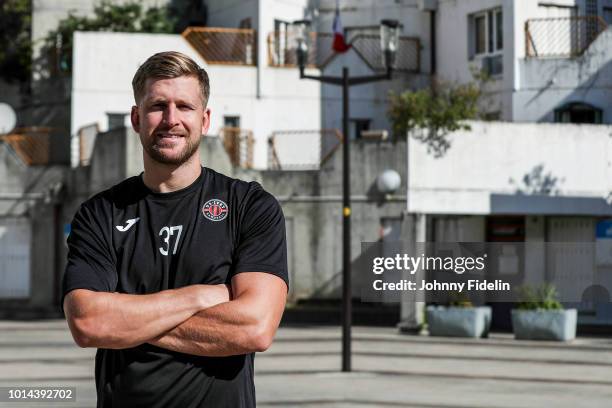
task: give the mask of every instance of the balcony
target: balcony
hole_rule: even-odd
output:
[[[268,153],[268,168],[276,170],[318,170],[329,159],[330,159],[342,143],[342,135],[337,129],[324,129],[320,130],[300,130],[274,131],[268,141],[269,146]]]
[[[526,57],[532,57],[541,58],[545,57],[562,58],[571,58],[580,56],[607,27],[607,25],[604,20],[597,16],[577,16],[579,17],[550,18],[528,19],[525,24],[525,51]]]
[[[297,66],[296,53],[292,46],[293,39],[289,32],[285,31],[276,31],[268,34],[267,40],[268,48],[268,65],[274,67],[283,67],[294,68]],[[308,55],[307,64],[310,67],[321,67],[326,65],[334,56],[334,51],[332,50],[333,34],[329,33],[320,33],[312,32],[310,40],[311,49]]]
[[[268,50],[268,65],[274,67],[296,67],[297,62],[295,52],[292,48],[293,39],[289,31],[276,31],[270,33],[267,38]],[[380,46],[380,38],[379,34],[357,33],[350,40],[351,47],[363,61],[374,71],[385,71]],[[333,33],[318,33],[312,32],[307,65],[314,68],[324,68],[337,54],[332,50]],[[417,73],[420,68],[420,42],[418,38],[410,37],[400,37],[396,60],[396,71]]]
[[[6,135],[0,136],[0,143],[5,143],[20,161],[29,166],[42,165],[47,165],[49,162],[49,135],[52,129],[45,127],[27,127],[15,129],[12,133]]]
[[[256,65],[256,34],[254,29],[242,29],[211,27],[189,27],[181,34],[185,39],[202,57],[208,64],[215,65],[231,65],[252,66]]]

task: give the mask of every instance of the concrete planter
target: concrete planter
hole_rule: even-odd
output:
[[[577,309],[557,310],[524,310],[514,309],[512,312],[512,322],[514,334],[516,339],[534,340],[545,340],[568,341],[574,339],[576,335],[577,313]]]
[[[429,333],[432,336],[463,337],[470,337],[474,338],[487,337],[489,332],[491,320],[491,308],[487,306],[462,308],[460,307],[428,306],[426,310],[426,314]]]

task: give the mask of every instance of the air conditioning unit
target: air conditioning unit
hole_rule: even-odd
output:
[[[381,130],[372,130],[362,131],[360,135],[362,139],[367,140],[381,140],[383,141],[388,139],[388,131],[384,129],[379,129]]]
[[[481,61],[482,63],[481,67],[482,71],[490,76],[501,75],[503,72],[503,55],[495,55],[493,56],[487,56],[483,57]]]

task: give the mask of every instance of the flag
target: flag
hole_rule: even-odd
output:
[[[333,25],[332,29],[334,34],[332,47],[334,51],[341,53],[346,52],[351,46],[345,42],[344,35],[340,18],[339,5],[337,0],[336,5],[335,16],[333,21]]]

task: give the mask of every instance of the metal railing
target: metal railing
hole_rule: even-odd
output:
[[[296,53],[293,44],[294,40],[290,31],[275,31],[268,34],[267,40],[268,50],[268,65],[274,67],[297,67]],[[307,66],[312,67],[321,67],[327,64],[334,56],[334,51],[332,50],[333,34],[329,33],[324,33],[310,32],[310,45],[307,62]]]
[[[219,134],[224,147],[228,155],[233,166],[244,168],[253,168],[253,157],[254,139],[252,131],[235,127],[222,127]]]
[[[385,71],[386,69],[383,63],[383,54],[380,45],[380,36],[369,34],[357,34],[351,41],[355,50],[372,70],[377,71]],[[402,72],[418,72],[420,68],[420,40],[415,37],[400,37],[396,56],[396,60],[394,70]]]
[[[343,138],[341,132],[336,129],[323,129],[321,130],[307,130],[277,131],[273,132],[268,141],[269,145],[268,156],[268,168],[275,170],[318,170],[326,161],[330,159],[342,143]]]
[[[47,127],[25,127],[23,128],[17,128],[9,134],[0,136],[0,141],[7,144],[21,161],[27,165],[46,165],[49,161],[49,147],[50,149],[49,135],[52,129]]]
[[[202,57],[209,64],[232,65],[243,65],[252,66],[256,64],[256,32],[252,29],[242,29],[211,27],[189,27],[181,34],[186,40]]]
[[[576,17],[528,19],[525,23],[525,50],[527,57],[574,57],[582,55],[584,52],[607,26],[604,20],[598,16],[578,16]]]
[[[268,34],[268,65],[274,67],[295,67],[297,64],[292,35],[289,31],[275,31]],[[350,41],[354,50],[373,71],[384,71],[383,57],[380,45],[380,36],[376,34],[368,34],[358,33]],[[307,63],[308,67],[325,67],[337,54],[332,50],[333,38],[333,33],[318,33],[312,32]],[[406,72],[418,72],[420,65],[420,42],[418,38],[412,37],[400,37],[396,58],[396,65],[395,70]]]

